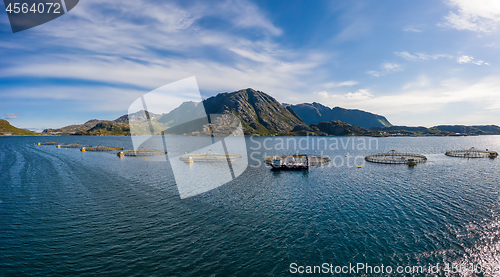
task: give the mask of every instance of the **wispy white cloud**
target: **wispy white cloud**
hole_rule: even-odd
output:
[[[418,32],[418,33],[422,32],[422,30],[418,28],[413,25],[409,25],[405,27],[404,26],[403,31],[408,32]]]
[[[490,64],[483,62],[485,61],[479,60],[475,60],[473,57],[464,55],[462,56],[457,57],[457,62],[461,64],[465,64],[470,63],[478,65],[484,65],[482,64],[488,65]]]
[[[421,75],[416,78],[416,80],[411,81],[405,84],[402,88],[402,89],[406,91],[412,89],[421,89],[430,87],[432,84],[431,80],[425,75]]]
[[[394,54],[407,60],[412,61],[416,61],[435,60],[442,57],[447,58],[454,58],[454,56],[446,54],[426,55],[428,54],[420,53],[410,54],[410,53],[406,51],[401,51],[403,52],[394,52]],[[481,60],[474,60],[474,58],[470,56],[463,55],[461,56],[456,57],[457,62],[461,64],[472,63],[478,65],[489,65],[489,64]]]
[[[349,92],[344,94],[340,94],[332,93],[325,91],[315,92],[314,94],[318,96],[323,100],[321,101],[326,101],[330,103],[332,102],[341,103],[346,102],[350,102],[352,103],[370,99],[374,97],[372,93],[367,89],[360,89],[354,92]]]
[[[456,9],[455,11],[450,11],[444,18],[444,22],[439,23],[438,26],[451,28],[459,30],[467,30],[486,33],[495,31],[500,23],[500,2],[492,0],[448,0],[447,3],[452,7]]]
[[[323,87],[327,89],[343,87],[348,87],[353,86],[359,84],[359,82],[350,80],[352,81],[334,82],[330,82],[323,85]]]
[[[20,116],[22,115],[20,114],[7,113],[3,115],[3,118],[6,119],[16,119]]]
[[[420,53],[410,54],[410,53],[406,51],[401,51],[403,52],[394,52],[394,54],[403,58],[407,60],[413,61],[417,61],[434,60],[444,57],[448,58],[452,58],[453,56],[446,54],[441,54],[429,55],[424,53]]]
[[[421,76],[413,82],[408,83],[394,92],[384,93],[363,89],[353,93],[339,94],[325,91],[313,93],[307,101],[317,101],[331,107],[336,106],[361,109],[384,115],[394,124],[412,124],[417,115],[419,119],[418,123],[429,127],[440,124],[495,124],[497,118],[500,114],[500,100],[497,96],[500,92],[500,81],[495,75],[471,82],[455,78],[431,81],[427,76]],[[454,105],[466,105],[468,109],[466,114],[461,110],[447,108]],[[478,112],[482,114],[470,119],[470,114],[477,114]]]
[[[380,69],[379,71],[372,70],[365,72],[375,77],[378,77],[386,75],[392,73],[396,72],[403,71],[403,70],[402,66],[396,63],[391,63],[387,62],[381,64]]]
[[[33,45],[32,53],[37,53],[36,48],[43,48],[43,55],[36,54],[36,59],[29,55],[11,61],[7,59],[1,61],[5,64],[0,70],[0,75],[7,78],[12,77],[81,80],[84,84],[56,89],[51,85],[38,87],[38,93],[82,102],[82,106],[98,107],[107,110],[105,106],[113,102],[114,97],[120,98],[119,102],[112,109],[127,109],[124,99],[130,100],[138,91],[146,92],[169,83],[196,75],[201,90],[209,93],[234,90],[252,86],[278,97],[286,95],[292,89],[306,88],[305,77],[326,61],[326,55],[316,51],[310,53],[306,51],[294,52],[273,42],[273,38],[282,35],[282,30],[274,25],[256,5],[244,0],[231,0],[208,3],[200,1],[192,5],[179,6],[159,1],[152,5],[146,0],[122,0],[103,10],[102,3],[96,0],[87,0],[79,4],[78,8],[59,19],[67,21],[56,25],[44,25],[37,27],[37,31],[42,32],[47,39],[34,39],[38,44],[32,43],[29,36],[23,41],[2,42],[24,45]],[[84,91],[98,91],[110,94],[105,105],[95,105],[90,98],[80,99],[79,95],[85,95]],[[198,23],[207,18],[216,18],[226,23],[224,29]],[[85,86],[86,81],[104,83],[104,89],[93,85]],[[24,90],[26,96],[36,97],[37,92],[28,89]],[[118,97],[118,90],[123,90],[126,95],[131,90],[130,97]],[[14,95],[23,97],[21,92]],[[138,5],[145,8],[137,10]],[[341,84],[347,86],[349,82]]]

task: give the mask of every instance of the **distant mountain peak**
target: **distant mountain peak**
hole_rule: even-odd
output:
[[[331,108],[317,102],[305,103],[294,105],[290,105],[289,108],[293,109],[302,120],[307,124],[316,124],[320,122],[327,122],[337,120],[368,129],[375,127],[389,127],[393,125],[383,116],[360,110],[356,109],[347,109],[339,107]]]
[[[243,127],[246,134],[254,134],[252,133],[267,134],[279,133],[292,130],[295,126],[304,124],[302,120],[271,96],[261,91],[250,88],[246,88],[237,91],[218,94],[203,101],[204,106],[207,114],[218,114],[231,113],[239,117],[242,122]]]

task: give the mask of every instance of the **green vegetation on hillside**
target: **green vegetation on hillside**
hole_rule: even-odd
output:
[[[95,126],[90,129],[86,131],[79,131],[74,134],[76,135],[130,135],[130,130],[129,123],[127,122],[121,123],[114,121],[102,121],[98,123]]]
[[[470,126],[458,125],[438,125],[440,126],[429,127],[431,128],[421,127],[399,126],[385,127],[383,128],[379,127],[371,128],[371,130],[382,132],[385,132],[389,134],[416,135],[457,135],[500,135],[500,127],[495,125]]]
[[[7,120],[1,119],[0,120],[0,135],[13,135],[17,136],[22,135],[39,135],[35,132],[23,129],[18,128],[11,125]]]
[[[77,124],[71,125],[56,129],[47,129],[43,130],[43,133],[50,134],[73,134],[79,132],[83,132],[87,131],[92,128],[97,124],[103,121],[101,120],[93,119],[88,121],[83,124]]]
[[[376,133],[358,126],[353,125],[340,121],[330,121],[328,122],[321,122],[317,124],[311,124],[307,126],[296,126],[293,130],[289,132],[282,133],[279,135],[290,136],[307,136],[305,135],[314,136],[346,136],[353,135],[360,136],[369,135],[373,135]]]
[[[249,88],[230,93],[221,93],[216,96],[206,99],[203,103],[207,114],[223,114],[232,113],[241,120],[245,135],[257,134],[266,135],[290,131],[297,125],[305,125],[303,121],[274,98],[264,92],[258,91]]]

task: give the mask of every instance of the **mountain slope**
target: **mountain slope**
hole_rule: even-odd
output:
[[[364,128],[381,127],[389,127],[393,125],[383,116],[359,110],[353,110],[336,107],[332,109],[321,104],[316,102],[312,103],[307,103],[288,106],[294,110],[299,117],[307,124],[316,124],[320,122],[327,122],[337,120],[345,122],[349,124],[359,126]]]
[[[98,123],[93,127],[86,131],[79,131],[74,134],[77,135],[130,135],[130,129],[128,119],[125,121],[109,121],[105,120]]]
[[[53,134],[63,134],[86,135],[130,135],[129,117],[138,121],[143,122],[144,116],[144,111],[140,111],[130,115],[124,115],[114,120],[98,120],[96,119],[90,120],[83,124],[77,125],[71,125],[56,129],[45,129],[42,133]],[[153,125],[157,119],[162,116],[153,113],[149,113],[151,120],[152,118]],[[135,126],[149,132],[149,125],[145,126]]]
[[[429,129],[433,129],[438,130],[443,132],[458,133],[482,134],[486,135],[487,134],[500,134],[500,127],[495,125],[470,126],[458,125],[438,125],[440,126],[435,126]]]
[[[462,134],[481,135],[500,135],[500,127],[495,125],[477,125],[473,126],[457,125],[438,125],[440,126],[429,127],[431,128],[421,127],[398,126],[384,127],[377,127],[371,128],[371,130],[382,131],[389,132],[387,133],[415,134],[419,135],[422,134],[445,135],[458,133]]]
[[[313,136],[337,136],[360,135],[372,135],[374,131],[367,130],[361,127],[353,125],[340,121],[331,121],[327,122],[320,122],[317,124],[311,124],[307,126],[301,125],[297,126],[291,131],[280,134],[280,135],[291,136],[304,136],[308,135]]]
[[[250,88],[228,93],[221,93],[202,101],[207,114],[233,114],[241,120],[245,135],[256,134],[271,134],[284,132],[292,130],[296,125],[304,125],[304,122],[275,99],[265,93]],[[189,108],[197,103],[191,102],[186,102],[176,109],[162,117],[158,122],[166,122],[171,121],[177,125],[175,118],[190,118]]]
[[[77,124],[71,125],[56,129],[51,129],[51,128],[43,130],[43,133],[48,133],[67,134],[72,134],[78,132],[84,132],[92,128],[97,124],[103,121],[101,120],[93,119],[88,121],[83,124]]]
[[[11,125],[7,120],[1,119],[0,120],[0,135],[36,135],[36,132],[31,131],[23,129],[18,128]]]

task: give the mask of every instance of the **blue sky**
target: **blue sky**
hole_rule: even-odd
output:
[[[500,124],[500,2],[484,0],[404,1],[157,1],[136,0],[108,1],[84,0],[64,16],[43,25],[15,34],[11,32],[6,13],[0,13],[0,116],[21,127],[42,129],[84,122],[93,118],[112,120],[126,113],[130,104],[143,94],[172,82],[194,76],[204,97],[249,87],[266,92],[284,103],[319,102],[331,107],[357,108],[384,115],[392,124],[430,126],[441,124]]]

